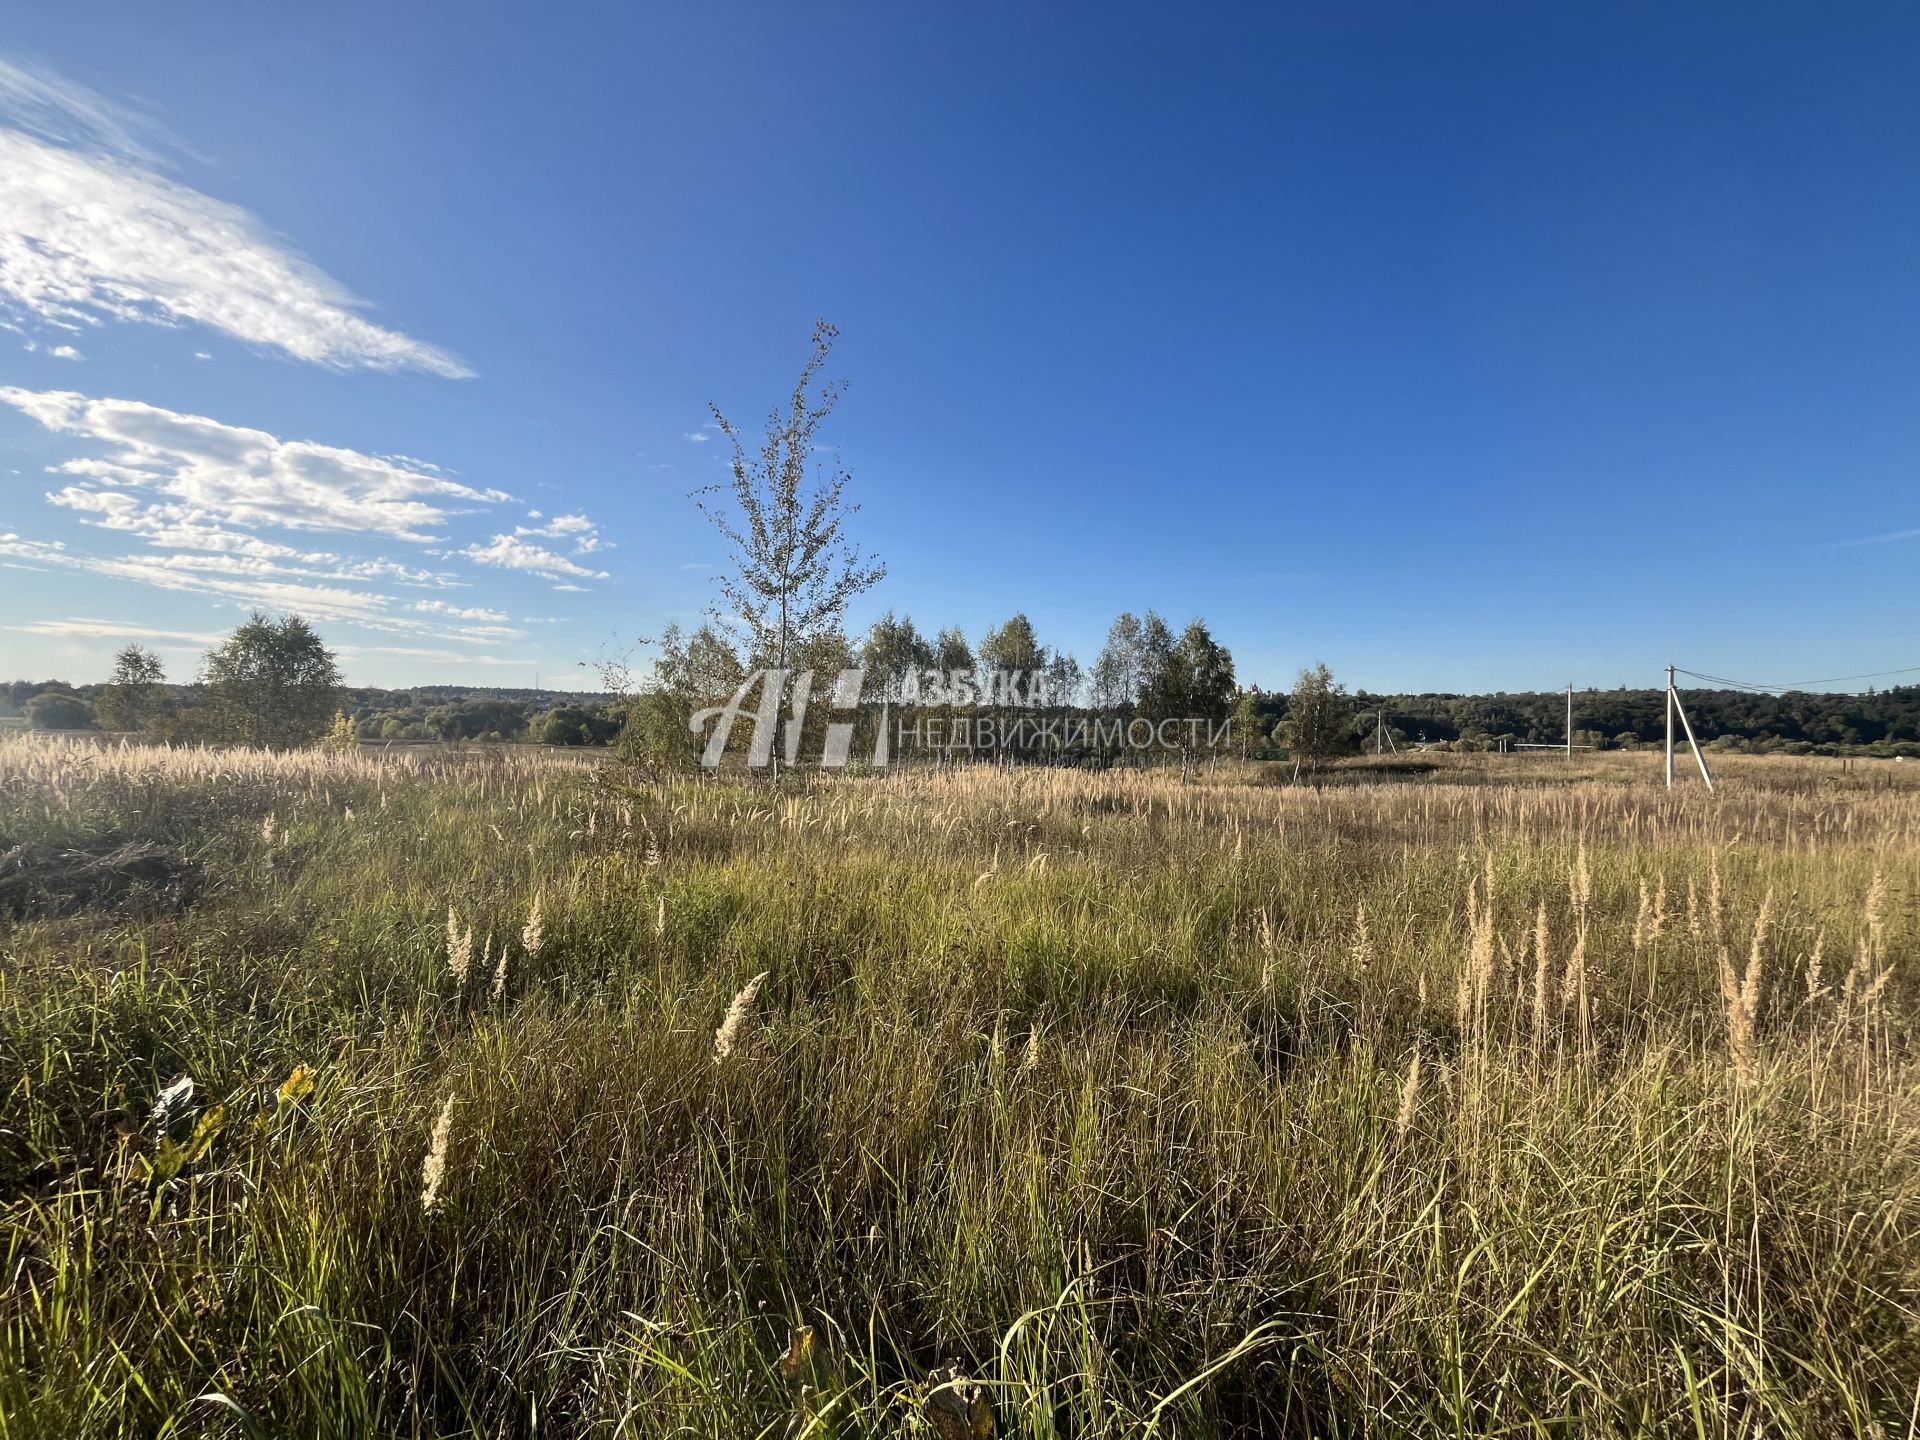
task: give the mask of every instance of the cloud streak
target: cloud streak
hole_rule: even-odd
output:
[[[1910,528],[1842,541],[1832,542],[1820,548],[1829,549],[1846,549],[1891,544],[1920,539],[1920,528]]]
[[[608,574],[575,559],[606,547],[593,520],[578,512],[561,514],[466,546],[448,535],[513,498],[502,491],[470,486],[429,461],[298,440],[131,400],[92,397],[73,391],[0,387],[0,412],[10,406],[54,434],[70,437],[89,449],[48,466],[57,483],[44,498],[94,533],[134,545],[132,553],[104,554],[8,532],[0,535],[0,565],[112,579],[209,598],[221,604],[297,611],[314,619],[345,621],[385,632],[468,644],[521,637],[504,609],[393,594],[394,587],[444,592],[474,583],[463,562],[547,579],[605,580]],[[367,541],[421,546],[425,564],[363,552]]]
[[[394,622],[390,615],[391,597],[341,584],[307,583],[228,569],[211,572],[202,567],[170,565],[164,557],[129,556],[116,558],[82,555],[56,542],[29,541],[11,532],[0,533],[0,561],[26,562],[29,568],[54,569],[139,582],[162,589],[200,594],[243,605],[257,605],[276,610],[296,612],[315,619],[350,621],[378,628],[397,629],[415,628],[410,624]]]
[[[97,514],[108,528],[151,532],[211,532],[216,537],[262,528],[370,534],[417,544],[432,543],[449,516],[445,501],[496,504],[512,498],[502,491],[474,489],[425,464],[302,440],[284,441],[268,433],[124,399],[92,398],[74,391],[36,391],[0,386],[0,403],[11,405],[49,430],[105,445],[105,455],[72,459],[55,469],[84,481],[49,497],[56,505]]]
[[[198,645],[212,645],[224,638],[216,633],[153,628],[129,623],[80,618],[58,620],[47,620],[3,627],[12,632],[63,638],[119,638],[182,641]]]
[[[137,116],[76,84],[0,61],[0,301],[45,324],[70,331],[112,320],[170,325],[199,324],[310,363],[341,369],[412,370],[450,378],[468,378],[475,372],[452,353],[366,319],[362,302],[313,263],[277,242],[250,212],[160,175]]]

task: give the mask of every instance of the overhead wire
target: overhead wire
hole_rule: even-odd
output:
[[[1676,672],[1712,684],[1752,692],[1763,693],[1802,690],[1813,686],[1883,678],[1911,674],[1920,674],[1920,666],[1821,679],[1802,680],[1778,684],[1747,681],[1706,674],[1676,667]]]

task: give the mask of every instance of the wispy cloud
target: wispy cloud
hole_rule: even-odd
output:
[[[537,663],[534,659],[505,657],[489,654],[460,651],[442,648],[403,646],[360,646],[347,644],[337,647],[336,653],[343,658],[355,658],[367,655],[386,655],[418,660],[463,665],[480,665],[527,668]]]
[[[612,547],[601,535],[596,524],[584,514],[572,513],[556,516],[537,527],[518,526],[514,532],[517,537],[537,537],[568,541],[575,555],[597,552]],[[543,519],[542,512],[529,511],[528,519]]]
[[[223,637],[214,632],[197,632],[152,628],[130,623],[79,618],[38,621],[2,627],[18,633],[57,637],[119,638],[181,641],[197,644],[215,644]]]
[[[50,497],[57,504],[101,514],[112,529],[152,530],[175,526],[253,530],[263,528],[372,534],[424,545],[448,517],[443,501],[498,503],[511,499],[505,492],[468,487],[421,463],[302,440],[285,441],[266,432],[123,399],[94,399],[76,392],[0,387],[0,403],[11,405],[50,430],[106,445],[104,456],[76,458],[55,469],[86,481]],[[136,499],[129,489],[165,497]]]
[[[474,372],[453,354],[364,318],[362,303],[313,263],[277,242],[252,214],[157,173],[152,128],[129,111],[72,82],[0,58],[0,301],[47,325],[72,330],[108,319],[164,324],[197,323],[302,360],[335,368],[410,369],[452,378],[467,378]]]
[[[710,438],[709,434],[699,431],[694,432],[686,432],[684,438],[689,441],[698,444],[702,444],[707,443]]]
[[[1909,528],[1843,541],[1832,542],[1820,548],[1829,549],[1844,549],[1895,543],[1920,539],[1920,528]]]
[[[0,558],[29,562],[37,568],[58,569],[100,577],[133,581],[162,589],[200,594],[242,605],[259,605],[270,609],[297,612],[314,619],[350,621],[385,628],[397,628],[389,617],[393,601],[384,594],[340,584],[304,583],[232,570],[210,572],[205,567],[170,564],[167,557],[105,557],[81,554],[56,543],[27,540],[9,531],[0,535]]]
[[[472,545],[460,552],[476,564],[529,573],[552,579],[563,577],[607,579],[607,572],[593,570],[547,548],[516,535],[497,534],[485,545]]]
[[[459,607],[435,600],[417,602],[411,607],[414,611],[439,615],[451,619],[498,622],[508,619],[504,612],[481,607]]]
[[[341,620],[381,631],[468,644],[521,637],[500,607],[394,594],[396,587],[443,592],[475,583],[468,563],[546,580],[604,581],[608,574],[577,559],[607,547],[594,521],[579,512],[527,516],[538,523],[462,546],[458,533],[511,495],[466,484],[430,461],[297,440],[130,400],[0,386],[0,413],[8,406],[86,450],[46,467],[59,483],[44,498],[102,538],[117,537],[119,554],[0,533],[0,567],[63,572],[203,596],[225,604],[297,611],[317,620]],[[366,551],[369,544],[419,546],[425,564]]]
[[[108,152],[153,166],[163,163],[155,150],[175,150],[179,148],[150,117],[129,106],[112,102],[86,87],[41,68],[31,68],[0,56],[0,113],[11,126],[50,141]]]

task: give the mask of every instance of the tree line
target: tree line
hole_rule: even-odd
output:
[[[309,745],[334,732],[342,683],[335,656],[305,619],[293,614],[275,619],[255,610],[228,638],[207,652],[191,685],[169,685],[160,658],[145,646],[130,644],[117,653],[111,679],[84,692],[60,681],[5,686],[1,702],[33,728],[49,730],[102,729],[176,743],[220,743],[285,748]]]
[[[439,685],[399,688],[343,686],[331,652],[305,620],[254,615],[206,657],[193,680],[169,683],[159,658],[138,644],[124,647],[106,684],[18,680],[0,684],[0,715],[43,730],[102,730],[179,743],[308,744],[326,737],[343,715],[355,739],[367,742],[510,742],[632,748],[657,761],[683,765],[698,748],[686,725],[692,710],[728,697],[752,668],[717,626],[666,630],[656,660],[628,690],[557,692]],[[1044,676],[1049,714],[1231,718],[1231,752],[1250,757],[1300,753],[1322,758],[1386,748],[1498,749],[1500,745],[1564,743],[1566,698],[1562,691],[1479,694],[1347,692],[1323,666],[1308,670],[1289,692],[1235,684],[1232,656],[1197,619],[1177,633],[1152,611],[1118,616],[1092,664],[1043,644],[1024,612],[988,629],[975,644],[956,625],[925,632],[908,616],[887,613],[856,643],[836,629],[792,649],[792,666],[826,673],[865,667],[869,701],[902,707],[913,672],[1000,669]],[[1920,684],[1851,694],[1688,689],[1684,698],[1700,740],[1717,748],[1763,752],[1920,755]],[[1665,730],[1663,689],[1577,690],[1574,707],[1576,744],[1629,749],[1661,744]]]

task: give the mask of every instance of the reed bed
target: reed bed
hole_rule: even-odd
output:
[[[1296,787],[1238,765],[1194,774],[953,769],[765,785],[720,777],[653,788],[533,752],[274,755],[0,742],[0,845],[21,878],[0,918],[0,1436],[184,1435],[491,1436],[1897,1436],[1920,1417],[1919,768],[1751,758],[1724,767],[1721,794],[1659,788],[1649,755],[1448,764],[1418,776],[1362,771]]]

